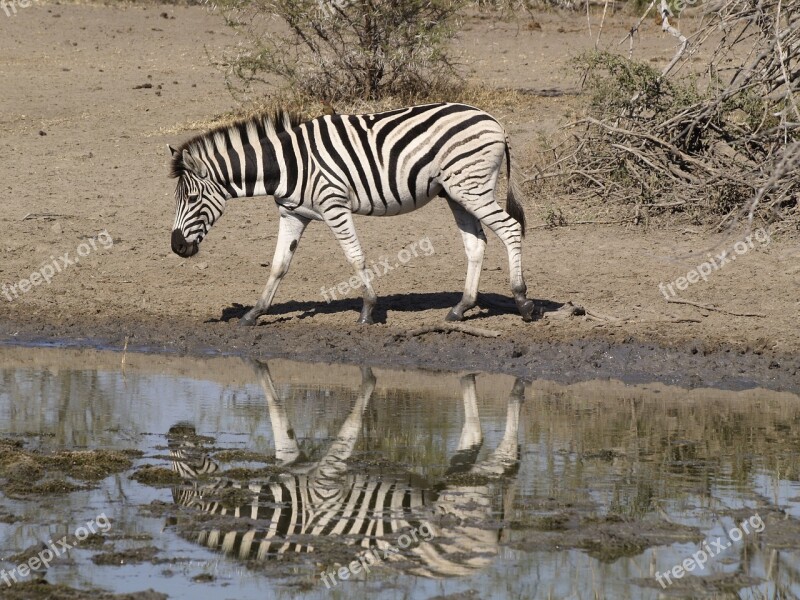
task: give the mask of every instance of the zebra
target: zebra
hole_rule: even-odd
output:
[[[171,158],[171,176],[178,179],[175,192],[176,209],[171,238],[171,249],[181,257],[192,257],[231,198],[273,195],[279,211],[278,236],[268,282],[256,305],[241,318],[242,325],[255,325],[259,316],[267,313],[305,229],[312,220],[327,223],[363,286],[363,303],[358,323],[373,323],[372,311],[377,299],[366,268],[366,259],[354,227],[353,215],[396,216],[421,208],[436,196],[445,198],[463,238],[468,263],[463,298],[447,313],[446,321],[463,321],[464,313],[475,306],[486,242],[485,225],[503,241],[508,254],[511,288],[517,307],[525,322],[533,320],[535,304],[528,297],[520,257],[526,222],[518,187],[512,176],[509,139],[499,122],[483,110],[457,103],[438,103],[407,107],[380,113],[355,115],[328,114],[305,122],[285,111],[259,115],[197,135],[177,148],[168,146]],[[494,197],[504,156],[507,164],[508,192],[505,210]]]
[[[363,556],[380,551],[390,562],[411,561],[410,573],[432,578],[470,575],[488,566],[499,551],[499,533],[483,524],[490,515],[499,482],[508,481],[517,473],[519,462],[518,434],[520,406],[524,399],[524,382],[516,380],[508,403],[504,436],[494,451],[483,461],[476,461],[483,442],[474,374],[460,378],[466,416],[459,442],[444,481],[436,486],[420,487],[418,475],[386,473],[354,472],[347,463],[362,430],[362,421],[376,382],[370,369],[362,369],[362,382],[358,397],[330,447],[318,461],[309,462],[301,452],[266,365],[258,365],[257,372],[267,403],[273,432],[278,473],[264,481],[240,481],[219,476],[198,481],[197,475],[217,472],[216,463],[199,453],[198,444],[184,441],[196,437],[193,430],[182,422],[167,433],[174,469],[188,484],[172,489],[176,505],[204,513],[209,520],[189,518],[181,534],[197,543],[236,559],[262,561],[313,552],[336,541],[361,549]],[[410,532],[421,532],[421,536],[405,555],[388,552],[394,539]],[[221,500],[227,490],[245,494],[246,502],[239,500],[234,506]],[[187,458],[186,447],[194,458]]]

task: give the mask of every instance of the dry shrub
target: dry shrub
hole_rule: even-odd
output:
[[[313,98],[330,102],[345,102],[357,99],[376,100],[389,96],[401,98],[407,103],[423,99],[435,91],[455,88],[457,80],[447,49],[448,42],[457,31],[457,12],[466,5],[466,0],[221,0],[219,6],[228,23],[241,33],[236,51],[224,59],[232,91],[250,98],[264,96],[264,91],[287,86],[300,98]]]
[[[573,142],[558,148],[557,159],[542,172],[548,177],[563,176],[575,193],[630,205],[629,218],[636,221],[643,211],[685,211],[698,221],[711,221],[727,227],[745,218],[750,226],[756,216],[767,222],[782,219],[798,220],[797,200],[800,186],[796,173],[800,160],[800,118],[796,98],[800,81],[800,4],[766,0],[756,3],[745,0],[724,0],[704,15],[696,32],[684,38],[687,42],[663,70],[607,51],[587,54],[576,61],[583,71],[590,100],[586,116],[573,125]],[[716,45],[703,71],[685,74],[691,52],[712,41]],[[669,27],[670,9],[664,0],[661,5],[664,27]]]

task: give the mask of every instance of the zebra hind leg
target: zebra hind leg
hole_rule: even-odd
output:
[[[511,287],[515,302],[524,321],[528,322],[534,320],[535,316],[534,312],[535,306],[534,302],[527,298],[527,288],[522,271],[521,256],[522,227],[520,223],[506,212],[495,200],[487,200],[495,195],[493,186],[489,187],[486,192],[476,195],[468,193],[462,193],[458,186],[452,186],[447,191],[450,197],[471,213],[484,225],[490,229],[499,237],[506,247],[508,255]]]
[[[472,373],[464,376],[460,379],[460,383],[464,410],[464,422],[456,451],[450,461],[450,466],[446,472],[447,476],[467,472],[474,466],[483,443],[483,437],[477,402],[476,381],[476,375]]]
[[[446,321],[461,321],[464,317],[464,313],[476,305],[477,295],[485,249],[487,240],[479,220],[467,212],[462,206],[447,197],[448,204],[454,216],[457,225],[461,232],[468,263],[464,292],[461,301],[449,311],[446,317]]]
[[[525,383],[522,379],[516,378],[507,406],[506,421],[503,437],[496,449],[485,459],[474,466],[471,472],[488,476],[498,477],[511,474],[519,468],[520,449],[519,440],[520,407],[524,403]]]

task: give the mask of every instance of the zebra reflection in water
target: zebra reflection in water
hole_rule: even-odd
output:
[[[492,507],[496,499],[501,506],[511,498],[501,498],[507,480],[517,472],[519,463],[518,423],[525,390],[522,380],[516,380],[508,402],[504,435],[498,446],[482,461],[477,460],[483,441],[477,406],[475,375],[466,375],[461,380],[465,419],[456,452],[442,481],[432,485],[420,485],[420,476],[381,466],[380,472],[356,472],[348,462],[362,428],[362,420],[376,384],[371,369],[362,369],[362,384],[356,401],[327,452],[318,461],[306,461],[299,447],[282,402],[278,396],[266,365],[260,364],[255,368],[266,398],[274,437],[278,473],[250,483],[214,475],[220,467],[208,457],[191,424],[178,423],[168,433],[172,468],[184,478],[185,485],[173,488],[173,500],[180,506],[203,512],[203,519],[180,529],[193,541],[223,554],[244,560],[268,560],[332,547],[332,542],[353,547],[352,555],[338,553],[336,558],[346,565],[359,554],[376,556],[385,563],[402,561],[405,572],[428,577],[467,576],[489,565],[499,550],[500,531],[486,523],[494,517]],[[399,537],[412,542],[403,552],[396,551]]]

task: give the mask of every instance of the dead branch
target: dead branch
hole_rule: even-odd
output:
[[[638,33],[639,28],[655,5],[656,0],[651,0],[651,2],[637,23],[631,28],[629,32],[619,43],[621,45],[626,41],[630,40],[630,52],[629,59],[632,58],[633,48],[633,38],[636,33]]]
[[[599,29],[595,43],[595,48],[599,47],[599,44],[603,29],[607,11],[609,0],[605,0],[603,10],[601,21]]]
[[[677,29],[669,23],[669,17],[673,15],[666,0],[661,0],[660,11],[662,18],[662,30],[677,38],[679,42],[679,45],[675,55],[668,65],[662,70],[662,77],[667,75],[685,52],[688,46],[688,39]]]
[[[602,51],[583,56],[585,86],[593,97],[587,117],[572,124],[574,143],[555,149],[552,163],[540,169],[534,183],[561,177],[575,197],[649,205],[669,204],[674,198],[681,198],[675,209],[710,215],[725,214],[719,227],[734,225],[745,217],[750,228],[759,216],[769,223],[777,219],[799,219],[800,178],[795,175],[800,164],[800,110],[797,99],[800,89],[800,3],[781,0],[719,0],[698,19],[696,31],[683,31],[675,26],[669,0],[651,0],[641,17],[619,44],[630,41],[632,59],[633,41],[648,14],[658,9],[663,30],[678,39],[678,50],[661,69]],[[708,57],[704,76],[697,78],[677,76],[692,54]]]
[[[701,319],[691,318],[676,318],[662,319],[637,320],[635,321],[630,321],[635,324],[662,323],[700,323],[703,321]]]
[[[678,298],[672,298],[665,300],[669,303],[681,304],[693,306],[700,309],[719,312],[733,316],[748,317],[758,317],[765,318],[767,315],[760,313],[743,313],[731,311],[716,307],[712,305],[703,304]]]
[[[570,301],[567,301],[555,311],[548,311],[543,314],[543,318],[549,319],[562,320],[577,316],[582,316],[587,314],[587,312],[583,307],[574,304]]]
[[[40,219],[45,220],[53,220],[59,218],[67,218],[71,215],[67,215],[52,213],[28,213],[20,220],[23,221]]]
[[[475,327],[461,323],[445,323],[443,324],[435,325],[423,327],[410,331],[405,334],[400,334],[409,337],[414,337],[423,335],[429,333],[443,333],[458,332],[480,337],[495,338],[501,336],[503,332],[493,330]]]

